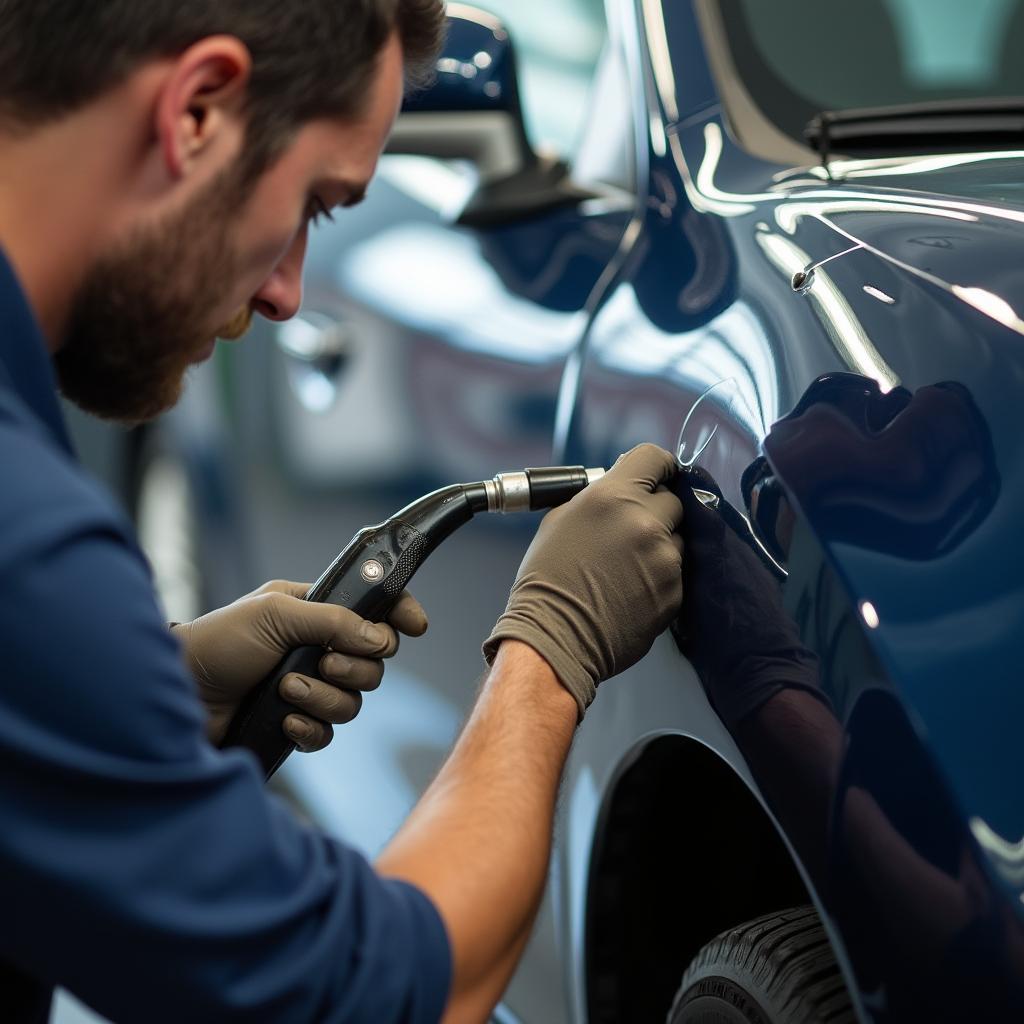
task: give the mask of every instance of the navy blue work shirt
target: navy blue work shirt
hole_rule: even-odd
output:
[[[219,752],[204,739],[204,709],[155,601],[149,570],[129,523],[72,457],[45,344],[12,270],[0,257],[0,1021],[46,1021],[53,985],[62,986],[115,1022],[428,1022],[441,1018],[452,972],[448,940],[439,914],[424,894],[408,884],[379,878],[360,854],[296,820],[286,807],[264,791],[254,757],[242,751]]]

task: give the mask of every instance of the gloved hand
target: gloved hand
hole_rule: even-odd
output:
[[[491,664],[503,639],[524,641],[548,662],[563,685],[576,698],[581,719],[594,698],[598,684],[639,661],[678,612],[682,598],[682,540],[677,531],[682,519],[681,501],[665,487],[678,470],[672,455],[653,445],[642,445],[621,458],[606,476],[545,517],[519,571],[506,609],[482,649]]]
[[[818,683],[817,657],[802,644],[797,626],[784,610],[779,582],[743,517],[724,499],[715,480],[699,466],[680,476],[676,488],[682,499],[686,520],[684,533],[687,549],[685,584],[687,595],[681,614],[672,627],[678,644],[693,665],[714,708],[732,733],[741,720],[783,689],[799,689],[829,705]],[[699,488],[717,495],[719,508],[712,510],[696,497],[693,488]]]
[[[388,624],[371,624],[347,609],[333,605],[302,600],[310,585],[278,581],[269,583],[228,606],[171,629],[183,646],[187,665],[198,682],[201,697],[209,712],[208,735],[213,743],[219,743],[243,698],[293,649],[304,646],[325,646],[325,655],[318,666],[323,680],[291,673],[281,681],[280,695],[296,706],[296,714],[288,716],[283,723],[285,734],[303,751],[323,749],[333,738],[332,724],[351,722],[362,706],[362,693],[374,690],[380,684],[384,670],[383,659],[393,657],[399,646],[398,632],[417,637],[426,632],[427,618],[420,604],[408,593],[403,594],[388,617]]]

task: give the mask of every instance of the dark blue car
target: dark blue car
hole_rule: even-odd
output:
[[[263,325],[196,382],[184,408],[141,445],[134,463],[144,532],[173,600],[225,600],[271,576],[314,578],[354,531],[434,486],[552,462],[604,465],[640,441],[679,451],[687,510],[687,611],[642,664],[605,688],[580,731],[562,793],[550,895],[499,1020],[532,1022],[1024,1021],[1024,542],[1024,61],[1024,5],[1014,0],[820,0],[573,0],[492,4],[503,20],[452,3],[452,35],[436,87],[411,103],[367,203],[312,238],[304,310],[291,324]],[[500,611],[533,524],[513,520],[472,524],[433,557],[413,586],[434,617],[428,638],[408,644],[380,690],[324,754],[290,760],[281,783],[307,814],[370,850],[380,846],[428,781],[472,698],[479,643]]]

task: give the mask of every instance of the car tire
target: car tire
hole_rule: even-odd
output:
[[[702,948],[686,970],[668,1018],[668,1024],[850,1024],[856,1020],[847,989],[818,915],[811,905],[765,915],[723,933]]]

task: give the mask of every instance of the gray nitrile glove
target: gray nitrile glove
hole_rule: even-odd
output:
[[[200,695],[208,711],[207,733],[212,742],[219,744],[242,700],[291,650],[304,646],[323,646],[325,652],[319,666],[321,679],[290,673],[281,681],[279,694],[296,707],[283,723],[285,734],[304,751],[320,750],[332,740],[332,724],[345,724],[359,714],[363,694],[380,685],[385,661],[397,652],[400,632],[413,636],[423,635],[428,625],[423,609],[408,592],[402,595],[388,616],[388,623],[371,624],[344,607],[303,600],[310,585],[277,580],[227,606],[186,624],[175,624],[171,629],[182,645],[187,664],[199,685]]]
[[[524,641],[548,662],[563,685],[578,700],[580,719],[594,698],[597,686],[640,660],[679,611],[682,599],[682,540],[677,531],[684,513],[679,499],[665,487],[678,470],[673,455],[653,445],[642,445],[621,458],[605,477],[544,518],[520,568],[507,608],[482,648],[489,664],[504,639]]]

